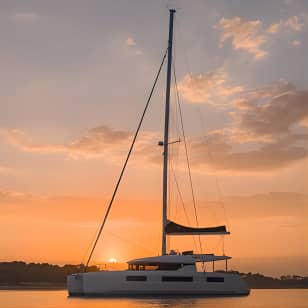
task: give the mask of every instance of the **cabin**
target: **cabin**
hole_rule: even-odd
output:
[[[212,271],[215,272],[215,262],[220,261],[225,261],[225,271],[228,272],[228,261],[231,257],[223,255],[219,256],[212,254],[194,254],[193,251],[186,251],[179,253],[175,251],[171,251],[169,254],[155,257],[151,257],[136,259],[131,260],[127,262],[129,271],[152,271],[150,270],[159,271],[173,271],[182,270],[197,271],[196,266],[198,262],[203,263],[212,263]],[[207,272],[209,271],[207,268]]]

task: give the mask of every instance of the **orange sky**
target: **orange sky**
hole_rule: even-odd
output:
[[[218,202],[209,201],[198,203],[200,225],[212,225],[227,222],[232,234],[225,238],[225,252],[233,257],[232,266],[241,270],[261,271],[276,275],[282,272],[293,269],[299,273],[307,273],[306,262],[298,263],[298,258],[302,261],[307,260],[308,253],[307,236],[307,195],[287,193],[275,193],[271,194],[242,197],[225,198],[224,206],[227,215],[225,218],[223,206]],[[92,239],[107,202],[102,198],[47,197],[30,195],[19,195],[7,192],[6,196],[1,195],[1,203],[2,213],[0,221],[0,228],[3,235],[0,240],[0,246],[6,249],[1,260],[20,260],[57,263],[77,263],[81,262]],[[113,257],[122,262],[132,258],[153,255],[157,255],[160,251],[160,201],[124,200],[120,199],[115,204],[103,235],[95,253],[93,263],[101,263]],[[186,250],[195,247],[191,236],[186,237],[172,237],[169,243],[171,248]],[[202,239],[203,247],[207,252],[222,253],[222,245],[220,236]],[[172,204],[170,216],[180,223],[188,225],[180,204]],[[187,210],[193,205],[186,204]],[[276,258],[280,260],[277,265]],[[194,225],[193,221],[189,222]]]

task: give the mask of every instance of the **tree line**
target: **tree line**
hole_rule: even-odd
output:
[[[62,266],[49,264],[47,263],[27,263],[20,261],[14,261],[12,262],[0,262],[0,285],[18,285],[28,283],[61,283],[65,284],[67,276],[74,273],[84,272],[84,264],[74,265],[69,264]],[[233,271],[229,271],[231,272],[240,274],[247,283],[250,288],[308,288],[308,277],[293,275],[284,275],[279,278],[275,278],[256,273],[241,273]],[[86,270],[93,272],[99,270],[99,266],[91,266]]]
[[[47,263],[27,263],[20,261],[15,261],[11,262],[0,262],[0,284],[15,284],[31,282],[33,283],[37,282],[66,283],[66,276],[70,274],[75,273],[82,272],[84,268],[83,264],[76,265],[72,265],[68,264],[63,266],[49,264]],[[96,271],[99,269],[95,266],[90,266],[86,271]]]

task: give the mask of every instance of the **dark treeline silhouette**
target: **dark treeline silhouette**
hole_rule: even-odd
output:
[[[38,285],[44,283],[51,284],[61,284],[65,287],[66,277],[68,275],[74,273],[82,272],[84,268],[84,265],[65,265],[63,266],[53,265],[46,263],[27,263],[19,261],[15,261],[13,262],[0,262],[0,286],[20,286],[29,284],[32,285]],[[248,284],[250,288],[308,288],[308,277],[304,277],[295,275],[291,276],[289,275],[278,278],[268,277],[258,273],[241,273],[233,271],[233,273],[239,273],[245,280]],[[97,271],[100,269],[96,266],[92,266],[87,269],[87,271]]]
[[[82,264],[78,265],[65,265],[63,266],[53,265],[46,263],[27,263],[19,261],[12,262],[0,262],[0,285],[9,285],[13,284],[13,285],[25,283],[37,283],[41,282],[56,283],[66,283],[66,276],[73,273],[77,273],[83,271],[84,266]],[[87,269],[87,271],[96,271],[99,269],[95,266],[92,266]]]
[[[269,276],[265,276],[259,273],[241,273],[233,271],[235,272],[233,273],[239,273],[249,286],[249,287],[254,289],[271,288],[275,289],[276,288],[308,288],[308,277],[295,275],[290,275],[282,276],[279,278],[274,278]]]

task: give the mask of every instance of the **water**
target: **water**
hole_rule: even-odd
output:
[[[165,298],[127,299],[79,298],[68,298],[66,291],[4,291],[0,291],[0,308],[36,308],[41,307],[64,308],[68,307],[81,308],[89,307],[94,308],[98,307],[111,308],[167,308],[171,307],[178,308],[190,307],[197,308],[214,308],[218,307],[229,308],[296,308],[308,308],[308,289],[299,289],[277,290],[268,289],[266,290],[252,290],[250,296],[246,297],[231,297],[209,298]]]

